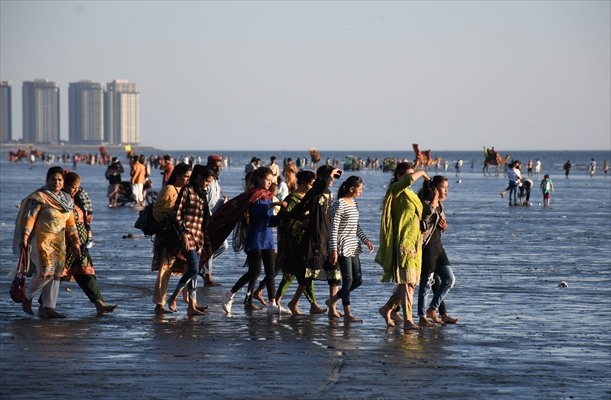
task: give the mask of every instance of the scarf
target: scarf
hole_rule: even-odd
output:
[[[271,200],[273,196],[269,190],[263,189],[253,189],[239,195],[225,203],[211,216],[209,225],[206,230],[206,235],[210,240],[210,246],[203,249],[200,259],[200,267],[201,269],[223,243],[231,233],[235,226],[252,204],[261,199],[266,200]]]
[[[13,251],[15,255],[19,255],[21,251],[19,247],[23,236],[25,226],[25,222],[24,220],[30,201],[33,200],[46,205],[63,212],[72,212],[74,209],[74,204],[70,195],[61,191],[59,195],[51,191],[47,186],[43,186],[42,188],[32,193],[24,199],[22,200],[18,214],[15,223],[15,227],[13,241]]]

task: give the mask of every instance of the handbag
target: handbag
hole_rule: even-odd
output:
[[[17,303],[23,303],[26,298],[26,274],[28,269],[29,263],[29,257],[27,252],[25,248],[22,248],[20,258],[18,262],[17,269],[17,273],[12,282],[10,289],[10,295],[12,300]]]

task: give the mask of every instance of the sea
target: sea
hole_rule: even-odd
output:
[[[524,165],[530,160],[541,160],[541,174],[530,177],[534,182],[531,199],[532,206],[510,207],[500,193],[507,185],[507,177],[495,176],[493,165],[490,176],[483,173],[483,151],[435,151],[430,155],[443,158],[441,170],[430,169],[429,175],[446,175],[449,181],[449,193],[445,202],[448,226],[442,240],[456,276],[456,284],[445,300],[451,316],[460,317],[459,325],[437,329],[437,334],[417,333],[427,339],[418,346],[437,346],[444,354],[437,362],[451,368],[438,372],[450,380],[462,367],[475,369],[484,394],[500,394],[509,398],[611,398],[611,177],[603,172],[603,161],[611,159],[610,151],[500,151],[522,161],[523,175],[528,176]],[[140,208],[130,206],[109,208],[103,166],[60,164],[79,175],[94,204],[92,227],[95,245],[91,250],[101,289],[108,303],[118,302],[122,305],[112,317],[115,324],[119,320],[140,321],[138,330],[153,329],[151,296],[156,274],[150,270],[152,242],[133,227]],[[10,251],[14,224],[21,199],[44,184],[47,165],[8,162],[4,153],[0,165],[0,285],[1,335],[3,342],[22,321],[29,319],[8,296],[9,281],[7,274],[17,261]],[[351,328],[351,342],[342,342],[343,335],[329,334],[325,316],[314,323],[312,340],[365,351],[385,346],[403,346],[397,336],[409,333],[388,332],[378,311],[392,291],[392,285],[379,282],[383,271],[374,261],[374,254],[361,254],[363,284],[351,295],[353,313],[365,321]],[[275,155],[281,167],[285,158],[310,157],[306,148],[302,151],[155,151],[160,155],[200,157],[203,164],[210,153],[229,158],[220,175],[221,188],[231,198],[243,191],[244,166],[255,156],[265,165]],[[363,178],[364,192],[357,200],[360,212],[360,225],[374,245],[378,246],[382,198],[392,174],[378,170],[345,171],[335,186],[352,174]],[[221,296],[245,271],[242,267],[246,255],[232,251],[231,247],[214,265],[213,278],[223,284],[222,288],[199,288],[198,296],[211,304],[207,323],[213,324],[225,317],[220,305]],[[67,283],[70,292],[62,290],[57,309],[68,314],[68,320],[86,322],[93,311],[86,298],[75,284]],[[382,160],[386,157],[413,159],[413,151],[321,151],[321,162],[338,159],[341,168],[347,156]],[[547,173],[555,184],[550,207],[543,207],[539,183]],[[233,322],[238,327],[244,321],[258,316],[247,314],[236,300]],[[316,285],[316,293],[321,305],[329,295],[325,283]],[[151,176],[154,191],[160,189],[161,173],[153,168]],[[569,159],[572,165],[570,176],[566,178],[562,166]],[[591,159],[597,162],[596,173],[591,177],[588,171]],[[458,159],[464,160],[459,174],[453,168]],[[464,392],[462,398],[488,398]],[[122,239],[131,232],[138,240]],[[443,170],[444,160],[450,161],[448,171]],[[412,187],[415,191],[421,186],[420,180]],[[185,306],[178,318],[185,318]],[[124,160],[125,154],[113,154]],[[508,391],[495,392],[498,387]]]

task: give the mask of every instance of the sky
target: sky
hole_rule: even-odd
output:
[[[297,2],[99,1],[0,1],[0,79],[13,81],[13,137],[22,137],[21,82],[43,77],[60,83],[61,138],[68,139],[68,83],[86,79],[104,83],[123,78],[138,84],[140,95],[140,144],[170,150],[300,150],[312,147],[328,150],[411,150],[412,142],[433,150],[474,150],[493,146],[498,150],[611,150],[610,1],[489,1]]]

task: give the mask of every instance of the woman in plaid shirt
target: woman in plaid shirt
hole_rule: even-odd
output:
[[[176,300],[178,295],[184,287],[188,286],[189,299],[187,315],[203,315],[202,311],[198,310],[196,298],[197,279],[201,252],[207,244],[204,233],[209,220],[210,215],[205,188],[214,180],[214,173],[211,169],[202,165],[196,165],[193,169],[189,184],[183,187],[180,192],[174,208],[173,216],[182,238],[178,249],[180,257],[184,257],[187,262],[187,268],[168,301],[168,306],[171,311],[176,312]]]

